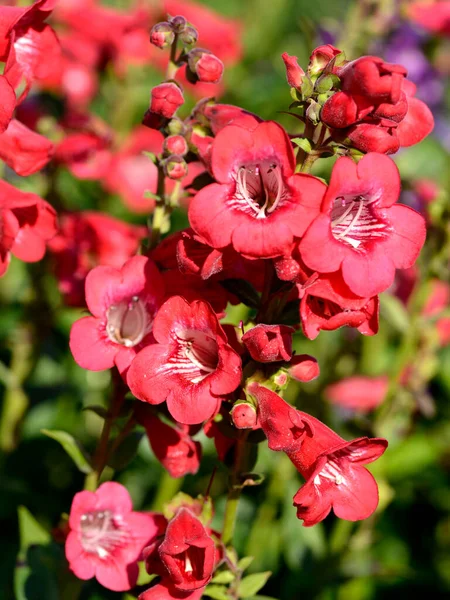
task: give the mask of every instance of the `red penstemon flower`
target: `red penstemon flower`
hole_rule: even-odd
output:
[[[222,398],[236,389],[241,381],[241,359],[229,344],[226,336],[217,319],[216,315],[208,303],[196,300],[189,304],[183,297],[175,296],[166,301],[157,313],[153,326],[153,334],[157,343],[144,348],[135,358],[128,373],[128,383],[133,394],[138,398],[151,404],[159,404],[167,400],[167,408],[176,421],[186,424],[197,424],[210,418],[219,408]]]
[[[362,297],[371,297],[387,289],[393,282],[396,268],[409,268],[415,261],[425,240],[426,231],[424,218],[410,207],[396,204],[400,190],[400,177],[395,163],[385,155],[370,153],[363,157],[357,165],[349,158],[340,158],[334,166],[329,187],[323,201],[320,214],[310,227],[300,243],[299,250],[302,258],[308,267],[321,273],[330,273],[340,270],[345,282],[353,293]]]
[[[387,441],[381,438],[360,438],[347,442],[317,419],[292,407],[273,392],[253,382],[248,389],[258,400],[260,424],[268,439],[269,448],[285,452],[306,481],[293,498],[298,518],[303,520],[304,526],[311,526],[323,520],[332,509],[338,517],[352,521],[365,519],[374,512],[378,504],[378,490],[375,478],[362,466],[379,458],[387,448]]]
[[[121,269],[105,266],[95,267],[86,278],[86,303],[93,316],[83,318],[75,322],[72,328],[70,338],[70,347],[75,360],[81,367],[95,371],[111,368],[115,364],[123,375],[126,371],[137,352],[150,341],[153,318],[164,297],[164,285],[157,268],[150,259],[142,256],[135,256],[127,261]]]
[[[70,568],[78,578],[85,580],[95,577],[104,587],[116,591],[127,591],[136,585],[139,570],[137,563],[145,546],[151,542],[159,533],[163,519],[160,515],[133,511],[131,499],[126,489],[120,484],[113,482],[106,482],[99,487],[96,492],[86,491],[79,492],[74,497],[69,518],[70,533],[67,538],[65,549]]]
[[[295,158],[289,138],[283,129],[274,122],[255,123],[252,130],[234,125],[223,128],[213,141],[211,162],[213,174],[217,182],[203,188],[192,200],[189,209],[189,218],[192,228],[215,248],[223,248],[231,244],[235,250],[249,258],[272,258],[288,252],[295,238],[301,237],[310,223],[318,213],[325,187],[321,181],[309,175],[294,174]]]
[[[340,407],[354,411],[361,412],[368,412],[372,411],[380,405],[384,400],[388,391],[389,381],[387,376],[382,375],[377,377],[361,376],[354,376],[343,379],[326,387],[325,392],[325,396],[334,404]]]

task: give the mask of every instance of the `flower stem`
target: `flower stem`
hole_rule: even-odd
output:
[[[237,516],[239,501],[242,490],[242,486],[239,485],[239,478],[245,458],[246,448],[247,447],[246,440],[248,432],[243,430],[242,438],[238,439],[236,445],[234,465],[231,477],[231,484],[226,503],[224,518],[224,522],[222,534],[222,541],[224,545],[228,545],[232,543]]]

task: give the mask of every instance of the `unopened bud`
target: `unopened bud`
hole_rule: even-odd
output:
[[[289,85],[294,88],[301,88],[302,83],[305,73],[302,68],[298,64],[296,56],[291,56],[286,53],[282,53],[282,58],[285,64],[287,80]]]
[[[184,156],[188,151],[188,145],[184,137],[177,135],[172,135],[164,139],[163,150],[166,155],[175,155]]]
[[[174,40],[175,36],[172,25],[168,22],[161,22],[154,25],[151,30],[150,35],[150,42],[155,46],[161,49],[171,46]]]
[[[178,180],[183,178],[187,175],[188,171],[188,167],[186,161],[180,156],[174,155],[170,155],[164,162],[164,171],[167,177],[174,180]]]
[[[310,57],[310,62],[308,70],[311,75],[316,75],[321,73],[326,67],[331,60],[338,55],[342,54],[340,50],[334,47],[330,44],[317,47],[313,52]]]
[[[188,57],[188,72],[191,76],[191,80],[194,82],[196,80],[207,83],[218,83],[223,75],[224,67],[222,61],[209,51],[197,48],[189,52]]]
[[[184,102],[183,94],[180,88],[173,82],[165,82],[153,88],[151,92],[151,99],[150,112],[160,115],[166,118],[171,118],[175,112]]]
[[[280,372],[276,374],[273,378],[273,380],[277,387],[283,388],[287,383],[288,381],[288,376],[286,372],[280,371]]]
[[[257,413],[255,407],[251,404],[247,402],[243,401],[238,401],[233,407],[231,411],[231,417],[234,424],[236,428],[241,429],[252,429],[256,427],[257,421]]]
[[[167,128],[170,135],[181,135],[183,136],[187,134],[187,128],[185,124],[180,118],[176,117],[175,117],[170,120],[170,121]]]
[[[317,378],[321,372],[317,360],[313,357],[306,354],[294,356],[290,362],[289,368],[288,370],[291,377],[302,382],[308,382]]]
[[[173,17],[169,20],[175,32],[175,33],[179,34],[183,32],[185,30],[187,23],[187,22],[184,16],[179,15],[174,17]]]
[[[186,46],[191,46],[195,44],[198,40],[198,32],[195,28],[191,26],[187,26],[184,30],[180,35],[180,41]]]

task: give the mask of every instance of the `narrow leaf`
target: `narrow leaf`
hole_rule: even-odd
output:
[[[260,589],[264,586],[271,574],[270,570],[265,572],[263,572],[249,575],[242,579],[239,585],[238,590],[238,594],[240,598],[248,598],[255,595]]]
[[[41,433],[59,442],[67,453],[72,459],[79,470],[83,473],[87,474],[92,472],[92,468],[89,462],[89,460],[84,450],[79,443],[73,436],[66,432],[61,430],[52,430],[42,429]]]

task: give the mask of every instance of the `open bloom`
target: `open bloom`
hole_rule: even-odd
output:
[[[158,269],[150,259],[142,256],[134,256],[126,262],[121,269],[105,266],[100,266],[93,269],[86,278],[86,303],[93,316],[83,318],[75,322],[72,328],[70,338],[70,347],[75,360],[81,367],[95,371],[111,368],[115,364],[123,375],[139,349],[149,343],[154,316],[164,297],[164,286]]]
[[[318,212],[326,186],[314,177],[302,174],[294,174],[295,158],[290,141],[285,131],[275,122],[263,122],[258,124],[255,120],[252,130],[232,124],[220,130],[212,144],[211,162],[213,175],[217,182],[203,188],[192,200],[189,209],[189,219],[193,229],[215,248],[223,248],[231,244],[235,250],[249,258],[269,258],[281,255],[289,250],[295,238],[301,237]]]
[[[41,260],[45,254],[46,242],[56,234],[56,214],[53,208],[45,201],[35,194],[22,192],[4,181],[0,181],[0,276],[6,272],[10,259],[10,253],[26,262],[33,262]]]
[[[367,518],[374,512],[378,504],[378,490],[376,482],[371,474],[363,465],[372,462],[381,456],[387,448],[387,441],[381,438],[360,438],[347,442],[317,419],[292,407],[270,390],[254,383],[249,391],[257,398],[260,414],[260,423],[267,437],[270,449],[285,451],[289,458],[306,481],[293,498],[298,518],[303,520],[304,526],[311,526],[323,520],[332,509],[337,516],[343,519],[354,521]]]
[[[303,260],[309,268],[320,273],[330,273],[340,270],[345,282],[353,293],[362,297],[372,297],[388,288],[393,282],[396,269],[404,269],[413,265],[425,240],[426,231],[424,217],[407,206],[395,204],[400,193],[400,177],[395,163],[383,154],[369,153],[357,165],[347,157],[340,158],[334,166],[329,187],[323,201],[320,214],[310,227],[300,243],[299,250]]]
[[[151,404],[159,404],[166,401],[169,412],[176,421],[186,424],[197,424],[210,418],[219,408],[222,398],[236,389],[241,381],[241,358],[231,347],[214,311],[208,303],[197,300],[190,303],[180,296],[174,296],[165,302],[158,312],[153,325],[153,334],[157,343],[144,348],[135,358],[129,370],[128,383],[133,394],[138,398]]]
[[[70,568],[79,579],[86,580],[95,577],[105,588],[116,591],[127,591],[136,585],[139,570],[137,564],[143,549],[159,532],[161,516],[132,511],[132,503],[128,491],[121,485],[114,482],[105,482],[95,492],[85,491],[77,493],[73,500],[69,520],[70,532],[66,541],[66,555]]]

